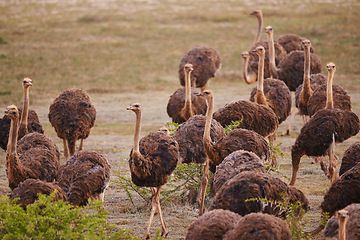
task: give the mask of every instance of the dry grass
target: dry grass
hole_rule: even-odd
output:
[[[168,98],[179,86],[177,72],[180,59],[192,47],[199,45],[208,45],[218,50],[222,59],[222,70],[209,84],[215,93],[215,108],[233,100],[247,99],[253,86],[246,85],[241,79],[241,52],[250,48],[256,32],[257,20],[248,14],[253,10],[259,8],[263,9],[265,25],[273,26],[276,38],[285,33],[296,33],[310,39],[317,54],[325,65],[329,60],[338,64],[334,82],[342,85],[352,97],[354,113],[360,114],[360,82],[358,57],[360,53],[359,4],[356,0],[344,1],[268,1],[209,1],[202,0],[193,2],[156,0],[90,1],[63,1],[49,0],[35,1],[25,0],[0,2],[0,110],[11,104],[21,105],[22,99],[21,80],[27,76],[34,80],[34,85],[31,89],[31,107],[37,111],[47,134],[62,148],[62,144],[47,120],[48,108],[54,98],[62,91],[70,87],[82,88],[88,91],[97,109],[96,125],[84,146],[103,153],[111,162],[113,170],[128,174],[127,157],[131,148],[134,123],[134,114],[125,110],[131,102],[141,102],[144,109],[142,135],[157,129],[169,120],[165,110]],[[133,230],[137,236],[142,236],[150,211],[141,199],[136,199],[137,209],[131,206],[124,193],[115,183],[115,175],[106,196],[106,208],[110,211],[109,220],[119,226]],[[303,157],[296,186],[303,190],[310,200],[313,209],[306,215],[310,220],[307,227],[311,229],[316,226],[319,219],[319,204],[329,183],[317,165],[313,165],[310,158]],[[170,231],[169,238],[184,239],[188,225],[197,217],[196,206],[173,204],[165,205],[164,213]],[[302,125],[301,117],[297,117],[289,137],[277,137],[285,156],[279,160],[281,172],[290,177],[291,167],[290,150]],[[5,153],[1,150],[0,167],[1,193],[8,193],[6,174],[4,168]],[[360,137],[357,136],[337,146],[336,153],[341,157],[346,148]],[[279,135],[286,126],[286,122],[279,127]],[[159,225],[156,218],[152,234]]]

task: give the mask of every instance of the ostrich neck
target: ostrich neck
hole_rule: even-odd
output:
[[[12,154],[16,153],[16,149],[18,134],[18,118],[14,119],[11,119],[11,122],[9,134],[9,139],[7,148],[7,152],[8,154]]]
[[[258,26],[257,33],[256,37],[254,41],[254,45],[258,43],[259,42],[260,42],[262,27],[263,29],[263,20],[262,15],[258,15],[260,16],[257,16],[258,22]]]
[[[249,72],[248,74],[249,57],[243,57],[244,61],[243,66],[243,77],[246,83],[249,84],[253,83],[256,80],[253,80],[254,76],[250,76]],[[253,75],[252,73],[251,75]]]
[[[259,55],[258,75],[257,88],[255,99],[255,101],[256,103],[268,106],[268,104],[265,96],[264,93],[263,85],[264,81],[264,64],[265,56],[263,55]]]
[[[327,96],[326,107],[324,108],[329,109],[334,108],[333,97],[333,88],[332,90],[333,82],[333,77],[334,73],[333,71],[329,71],[327,85]]]
[[[213,116],[213,108],[214,102],[213,97],[210,97],[209,101],[208,102],[208,108],[206,114],[206,119],[204,131],[203,141],[205,149],[207,154],[209,154],[208,150],[212,148],[210,132],[211,128],[211,124]]]
[[[304,60],[305,60],[304,65],[304,71],[303,88],[303,94],[305,93],[309,93],[307,94],[309,97],[312,92],[310,82],[310,47],[305,47],[304,55],[305,53]]]
[[[268,32],[268,36],[269,52],[269,66],[271,70],[270,73],[271,73],[270,78],[272,78],[273,72],[274,71],[276,72],[275,55],[275,48],[274,43],[273,34],[271,31],[269,34]]]
[[[339,240],[346,240],[346,228],[345,230],[346,224],[346,219],[344,218],[340,218],[339,221]]]
[[[136,113],[135,111],[136,117],[135,131],[134,136],[134,152],[140,153],[139,150],[140,135],[141,127],[141,111],[137,111]]]
[[[29,89],[28,87],[23,89],[24,93],[23,106],[21,118],[21,126],[25,126],[27,128],[28,123],[28,119],[29,103]]]
[[[185,72],[185,79],[186,77],[185,86],[185,102],[183,110],[184,117],[186,120],[192,116],[192,110],[191,93],[191,85],[190,72],[186,71]]]

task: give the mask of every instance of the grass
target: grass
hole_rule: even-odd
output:
[[[113,1],[25,1],[7,1],[0,6],[0,111],[10,104],[22,105],[22,93],[21,82],[24,77],[32,77],[34,84],[30,91],[30,104],[38,113],[46,132],[62,150],[62,144],[47,119],[48,107],[61,91],[73,87],[85,89],[90,95],[97,110],[97,119],[91,135],[85,142],[85,148],[98,150],[107,157],[112,165],[112,171],[128,172],[127,160],[133,142],[134,114],[124,109],[133,102],[141,102],[143,107],[142,136],[159,128],[169,121],[165,110],[168,97],[179,87],[178,76],[178,65],[180,60],[189,49],[198,45],[208,45],[218,50],[222,60],[221,72],[209,83],[215,94],[215,109],[233,100],[248,99],[250,91],[255,86],[246,85],[242,79],[242,65],[241,52],[250,49],[256,32],[257,20],[248,13],[259,8],[264,12],[264,27],[270,25],[274,28],[275,39],[286,33],[295,33],[310,39],[317,55],[323,61],[323,72],[326,76],[325,64],[331,60],[338,66],[334,82],[341,85],[351,94],[354,113],[360,114],[360,79],[359,75],[360,33],[358,29],[360,20],[359,5],[355,0],[346,1],[334,0],[329,4],[314,0],[308,1],[307,5],[301,1],[279,1],[276,5],[272,2],[257,1],[210,1],[202,0],[194,2],[156,0],[150,1],[133,0]],[[296,184],[309,198],[312,208],[307,216],[313,220],[306,227],[311,230],[319,221],[319,205],[329,183],[318,165],[311,164],[311,158],[303,157],[300,165],[299,178]],[[119,212],[118,208],[127,209],[130,205],[122,190],[110,184],[105,207],[110,212],[109,221],[133,230],[138,236],[142,235],[148,219],[149,210],[134,214]],[[197,216],[196,207],[168,203],[164,207],[164,215],[170,230],[170,238],[183,239],[190,224]],[[291,147],[302,125],[302,120],[296,116],[290,136],[277,138],[284,156],[278,158],[280,165],[279,170],[287,177],[291,177]],[[359,138],[355,137],[336,147],[336,152],[340,158],[347,147]],[[7,187],[6,172],[3,166],[0,170],[0,184]],[[5,151],[0,153],[0,165],[4,166]],[[286,122],[279,127],[279,134],[286,127]],[[1,188],[0,193],[7,193],[8,188]],[[134,199],[138,204],[142,200]]]

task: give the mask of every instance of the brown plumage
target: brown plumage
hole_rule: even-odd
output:
[[[75,145],[77,140],[81,139],[79,150],[81,150],[83,145],[83,140],[89,136],[91,129],[94,125],[96,117],[96,112],[95,108],[92,104],[89,96],[84,90],[72,88],[64,91],[54,100],[49,109],[48,117],[51,124],[54,127],[58,137],[63,140],[64,146],[64,154],[66,159],[75,153]]]
[[[219,108],[213,115],[214,119],[218,121],[223,127],[227,127],[236,121],[242,121],[238,128],[242,128],[254,131],[265,137],[275,133],[278,127],[278,122],[277,117],[273,110],[269,107],[245,100],[241,100],[233,102],[227,104],[223,107]]]
[[[359,131],[359,119],[356,114],[350,111],[333,108],[332,93],[331,91],[327,91],[327,97],[326,108],[318,111],[302,128],[292,148],[292,163],[293,171],[290,185],[294,185],[296,180],[298,170],[301,157],[304,155],[317,157],[318,156],[323,156],[327,154],[329,157],[329,168],[328,170],[330,178],[332,182],[336,179],[336,167],[337,157],[335,154],[335,143],[339,143],[344,141],[352,136],[355,136]],[[330,76],[335,69],[335,65],[332,63],[328,63],[327,67]]]
[[[320,207],[322,213],[327,213],[328,216],[333,216],[336,212],[336,211],[340,210],[353,203],[360,203],[360,163],[357,163],[355,166],[344,173],[335,181],[327,191],[324,196],[323,200]],[[311,234],[318,234],[322,229],[323,231],[324,227],[321,223],[316,229],[311,232]],[[324,219],[324,216],[320,217]]]
[[[277,43],[283,46],[287,53],[288,54],[293,51],[299,50],[301,51],[303,50],[302,43],[302,42],[304,38],[298,35],[294,34],[283,34],[278,38]],[[310,52],[313,53],[314,51],[313,47],[311,45],[310,50]]]
[[[16,203],[20,205],[25,209],[28,204],[31,204],[38,200],[38,193],[49,195],[54,191],[56,190],[57,192],[54,197],[53,201],[61,200],[66,201],[67,199],[66,194],[56,183],[48,182],[37,179],[26,179],[26,180],[22,182],[12,191],[10,195],[10,199],[14,200],[15,198],[19,198]]]
[[[279,240],[288,240],[292,239],[288,224],[279,218],[272,216],[268,214],[258,213],[252,213],[243,217],[236,223],[234,227],[225,234],[223,240],[231,240],[235,239],[240,240],[262,240],[266,239]]]
[[[167,112],[168,116],[172,119],[172,122],[181,123],[187,121],[191,116],[200,114],[205,115],[206,111],[206,101],[202,98],[197,95],[198,91],[194,88],[191,87],[191,78],[190,80],[191,73],[194,69],[192,64],[185,64],[183,70],[185,73],[185,87],[180,88],[175,91],[169,98],[167,106]]]
[[[169,175],[173,172],[177,165],[179,160],[179,147],[177,142],[170,136],[161,131],[149,134],[140,140],[141,108],[140,103],[135,103],[126,109],[131,110],[136,114],[136,119],[134,139],[134,147],[130,153],[129,166],[133,183],[139,186],[146,186],[151,188],[153,194],[152,199],[152,209],[147,229],[144,238],[150,238],[150,228],[156,208],[158,210],[162,228],[161,236],[167,236],[168,231],[164,222],[160,205],[160,191],[162,187],[167,181]]]
[[[340,176],[348,170],[355,166],[356,164],[360,162],[360,141],[356,141],[358,142],[353,143],[345,152],[343,156],[339,173]]]
[[[214,177],[213,186],[215,192],[218,192],[225,182],[226,182],[241,172],[247,171],[267,173],[266,172],[263,162],[255,153],[243,150],[239,150],[234,152],[233,152],[226,157],[224,159],[216,168]]]
[[[347,110],[351,111],[351,98],[343,88],[337,84],[333,84],[333,77],[336,70],[336,65],[330,62],[327,66],[329,72],[327,82],[317,88],[309,99],[307,105],[309,116],[313,116],[317,111],[326,107],[327,101],[328,96],[332,97],[331,101],[332,103],[332,108],[338,108],[342,110]]]
[[[254,102],[268,106],[273,110],[276,115],[278,119],[279,124],[286,120],[290,113],[291,109],[291,95],[289,89],[283,81],[276,79],[268,78],[264,80],[264,70],[265,50],[261,45],[253,51],[259,55],[259,64],[258,81],[258,85],[252,91],[250,95],[250,101]]]
[[[11,120],[11,124],[9,136],[9,141],[6,154],[6,163],[7,175],[9,182],[9,187],[12,189],[16,188],[19,184],[29,178],[38,179],[51,182],[56,177],[60,163],[60,152],[56,145],[48,138],[41,134],[36,132],[27,134],[17,142],[18,134],[18,125],[19,113],[16,106],[12,105],[6,108],[6,114]]]
[[[18,134],[18,141],[25,135],[29,133],[35,132],[44,133],[44,131],[40,122],[38,116],[34,110],[29,109],[29,90],[32,85],[32,80],[29,78],[24,78],[22,83],[23,85],[23,106],[18,108],[20,118],[19,119],[19,125],[20,123]],[[9,133],[11,122],[10,118],[5,115],[0,121],[0,147],[6,151],[7,147],[9,137]],[[26,109],[23,113],[22,109]]]
[[[329,219],[325,228],[323,237],[318,240],[325,240],[336,239],[343,240],[350,239],[348,240],[355,239],[360,239],[360,204],[354,204],[349,205],[343,209],[338,211],[335,217],[335,215]]]
[[[56,179],[59,185],[66,193],[68,201],[75,206],[82,206],[87,204],[89,198],[96,200],[104,200],[104,192],[110,181],[110,166],[106,158],[100,154],[94,151],[82,150],[70,157],[66,163],[60,166],[58,176]]]
[[[179,65],[179,69],[178,73],[179,73],[180,84],[185,87],[185,75],[183,71],[185,64],[189,63],[193,65],[194,69],[191,76],[191,86],[195,88],[196,87],[205,90],[207,87],[209,79],[214,77],[216,73],[221,67],[221,60],[219,55],[217,51],[210,47],[202,46],[198,46],[189,50],[185,56],[181,60]]]
[[[185,240],[222,240],[225,233],[232,229],[237,222],[241,219],[241,216],[233,212],[226,210],[221,209],[217,209],[212,211],[204,213],[204,215],[195,220],[189,227],[186,236]]]
[[[287,213],[287,209],[279,209],[279,207],[270,203],[266,204],[262,203],[259,201],[246,201],[247,199],[254,198],[265,198],[272,201],[282,201],[286,199],[291,203],[295,204],[299,201],[304,210],[309,210],[309,203],[305,195],[299,190],[293,187],[289,186],[280,179],[267,174],[259,172],[246,171],[238,174],[226,182],[220,189],[212,200],[209,207],[209,211],[215,209],[226,209],[237,213],[243,216],[252,212],[261,212],[268,213],[273,215],[286,217]]]

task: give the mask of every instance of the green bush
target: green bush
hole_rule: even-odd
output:
[[[9,199],[9,197],[4,195],[0,197],[0,238],[3,239],[90,239],[139,239],[136,237],[132,236],[128,230],[117,229],[115,225],[110,225],[107,221],[107,216],[108,212],[103,208],[101,201],[94,201],[84,207],[75,207],[62,201],[52,201],[56,193],[53,193],[49,196],[39,194],[39,199],[32,204],[28,205],[25,210],[15,203]]]

